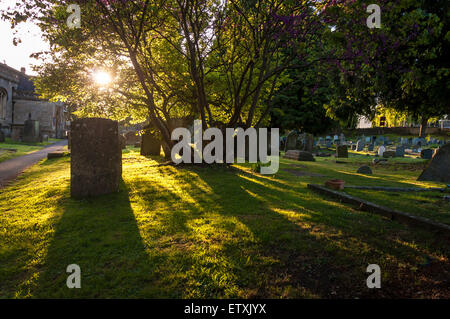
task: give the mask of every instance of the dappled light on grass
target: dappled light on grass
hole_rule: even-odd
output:
[[[69,198],[69,158],[45,161],[26,172],[20,180],[0,192],[2,214],[0,220],[3,227],[0,231],[0,290],[3,297],[114,298],[118,297],[179,298],[246,298],[355,297],[374,296],[362,285],[367,264],[377,262],[386,271],[386,287],[380,296],[410,296],[409,292],[402,292],[396,282],[412,282],[417,291],[424,290],[431,293],[425,282],[439,280],[439,274],[418,269],[414,274],[405,270],[422,262],[424,255],[430,256],[444,271],[448,261],[448,247],[431,233],[418,229],[411,229],[373,214],[357,211],[353,207],[333,201],[311,192],[305,185],[310,182],[321,183],[328,178],[345,175],[351,185],[371,181],[365,177],[350,175],[355,168],[355,164],[335,164],[327,162],[302,163],[299,169],[328,175],[324,177],[295,176],[281,169],[294,168],[289,161],[281,161],[280,172],[271,177],[254,173],[244,164],[232,169],[224,168],[158,166],[161,157],[142,157],[136,150],[127,149],[123,156],[123,182],[119,193],[78,201]],[[84,289],[76,291],[65,288],[65,267],[76,259],[81,265]],[[386,184],[400,184],[387,179]]]

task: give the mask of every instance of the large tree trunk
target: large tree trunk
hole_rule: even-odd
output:
[[[424,138],[425,138],[426,131],[427,127],[427,123],[429,118],[427,117],[422,117],[419,133],[419,137]]]

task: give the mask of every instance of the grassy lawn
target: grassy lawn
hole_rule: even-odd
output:
[[[282,159],[279,173],[271,177],[253,173],[249,164],[227,168],[216,168],[157,166],[161,158],[140,156],[137,149],[130,148],[123,153],[123,182],[119,193],[88,200],[72,200],[69,193],[70,177],[69,158],[44,160],[26,171],[16,182],[0,191],[0,298],[16,297],[107,298],[297,298],[450,297],[450,246],[448,241],[420,228],[412,228],[325,198],[306,189],[307,183],[321,183],[330,178],[342,178],[353,185],[408,186],[442,186],[442,184],[415,181],[424,162],[373,166],[374,174],[367,176],[354,173],[360,164],[371,160],[366,157],[351,157],[348,163],[336,163],[334,158],[320,158],[315,162],[301,162]],[[382,272],[382,289],[367,289],[367,264],[379,264]],[[68,289],[66,267],[74,263],[81,267],[81,289]],[[385,200],[381,192],[373,192],[381,201]]]
[[[41,149],[47,145],[50,145],[60,140],[58,139],[49,138],[47,142],[38,143],[34,143],[30,144],[31,143],[17,142],[13,141],[9,138],[6,138],[5,142],[0,143],[0,162],[27,154]],[[17,151],[10,151],[14,149]]]

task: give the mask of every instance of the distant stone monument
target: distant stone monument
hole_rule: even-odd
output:
[[[363,151],[364,149],[364,145],[365,145],[363,141],[362,140],[358,140],[356,146],[356,151],[359,152]]]
[[[447,144],[439,148],[431,160],[428,165],[421,174],[418,179],[420,181],[433,181],[437,182],[450,183],[450,144]]]
[[[141,141],[141,137],[136,134],[136,132],[132,131],[128,131],[130,132],[125,133],[126,143],[128,145],[134,145],[139,142]]]
[[[295,150],[296,148],[297,141],[298,135],[296,131],[292,131],[287,135],[285,147],[285,152],[289,151],[290,150]]]
[[[24,123],[22,141],[28,143],[35,143],[40,142],[40,130],[39,121],[31,119],[31,113],[29,113],[29,117]]]
[[[287,151],[284,157],[290,159],[301,161],[315,161],[315,160],[312,154],[308,152],[304,151],[296,150],[290,150],[288,151]]]
[[[383,145],[379,147],[378,150],[378,154],[381,158],[382,157],[386,149]]]
[[[311,153],[313,151],[314,143],[314,138],[312,134],[305,133],[303,139],[303,150]]]
[[[74,198],[82,198],[117,192],[119,191],[119,185],[122,173],[122,155],[119,143],[118,122],[107,119],[97,118],[86,118],[73,121],[71,125],[71,196]]]
[[[369,144],[368,146],[368,150],[369,152],[373,152],[374,150],[374,144]]]
[[[119,140],[119,144],[121,149],[126,149],[126,139],[124,135],[120,135],[118,136]]]
[[[394,157],[396,156],[396,151],[386,151],[388,150],[384,151],[382,156],[385,158]]]
[[[154,137],[150,132],[146,131],[142,137],[141,145],[140,154],[144,156],[153,155],[158,155],[159,157],[161,150],[161,141]]]
[[[348,158],[348,149],[347,145],[338,145],[336,149],[336,157],[339,158]]]

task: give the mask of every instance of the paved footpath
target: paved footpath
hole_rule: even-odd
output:
[[[41,160],[47,157],[47,153],[62,150],[67,143],[67,140],[63,140],[47,146],[42,149],[29,154],[14,158],[8,160],[0,163],[0,188],[4,187],[8,181],[14,179],[27,168],[35,164]]]

